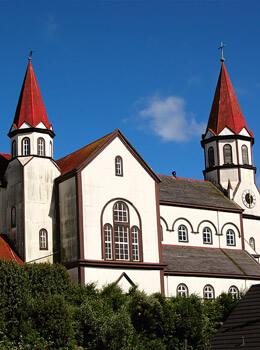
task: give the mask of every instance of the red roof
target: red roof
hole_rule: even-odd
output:
[[[219,135],[224,128],[227,127],[236,134],[239,134],[244,127],[253,138],[253,132],[248,130],[244,117],[241,110],[237,99],[231,82],[223,61],[222,64],[216,89],[214,98],[211,110],[207,127],[207,130],[209,130],[215,135]]]
[[[102,146],[111,136],[114,133],[111,133],[107,135],[82,148],[60,159],[56,161],[57,164],[61,170],[61,175],[65,174],[75,169],[79,166],[94,152],[97,148]]]
[[[51,125],[49,122],[47,114],[44,105],[36,78],[32,67],[31,60],[29,60],[19,99],[13,123],[12,127],[13,126],[18,130],[24,122],[28,123],[31,127],[35,127],[41,122],[45,125],[47,129],[52,130]]]
[[[23,264],[23,262],[19,257],[9,245],[4,238],[3,235],[0,235],[0,259],[2,259],[8,261],[12,260],[15,261],[20,264]]]

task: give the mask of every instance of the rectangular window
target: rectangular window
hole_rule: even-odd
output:
[[[129,260],[129,228],[125,226],[115,226],[115,256],[116,260]]]
[[[138,261],[140,260],[139,251],[139,231],[137,227],[133,227],[135,228],[132,228],[132,247],[133,261]]]
[[[109,260],[112,260],[112,229],[110,225],[105,225],[104,234],[105,232],[105,258]]]

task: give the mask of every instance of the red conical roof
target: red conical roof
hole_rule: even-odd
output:
[[[219,135],[224,128],[227,127],[236,134],[239,134],[244,127],[253,138],[253,132],[248,130],[244,117],[241,110],[237,99],[231,82],[224,64],[224,62],[222,62],[221,70],[219,76],[214,98],[211,110],[207,127],[207,130],[209,130],[215,135]]]
[[[14,129],[19,129],[24,122],[28,123],[31,127],[35,127],[41,122],[45,125],[47,129],[52,130],[52,126],[49,122],[47,114],[44,105],[36,78],[32,66],[30,58],[29,61],[19,99],[13,123]]]

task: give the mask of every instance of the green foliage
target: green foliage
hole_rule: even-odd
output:
[[[186,341],[188,350],[202,350],[208,347],[212,337],[238,302],[231,295],[223,294],[213,301],[204,301],[194,295],[187,297],[166,298],[160,294],[148,295],[132,287],[127,295],[115,284],[105,286],[102,290],[98,290],[95,284],[90,284],[86,286],[72,284],[67,271],[60,265],[38,264],[19,265],[13,262],[0,261],[0,349],[6,350],[31,349],[40,350],[63,349],[77,349],[76,345],[86,350],[183,350]]]

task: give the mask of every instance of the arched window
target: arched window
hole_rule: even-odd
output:
[[[118,176],[123,176],[123,161],[121,157],[119,156],[118,155],[115,159],[115,175]]]
[[[13,158],[17,156],[17,150],[16,143],[15,139],[12,143],[11,151],[12,157]]]
[[[53,148],[52,141],[50,141],[49,146],[49,152],[50,152],[49,156],[53,158]]]
[[[255,250],[255,240],[252,236],[249,240],[249,244],[252,249]]]
[[[37,139],[37,154],[40,156],[45,156],[45,141],[44,139],[40,137],[40,138]]]
[[[203,290],[203,295],[204,299],[208,299],[209,300],[214,299],[214,288],[210,285],[205,285],[204,289]]]
[[[214,155],[214,151],[213,147],[209,147],[208,152],[208,159],[209,167],[214,167],[215,165]]]
[[[233,299],[238,299],[239,297],[239,291],[237,287],[236,286],[232,286],[228,289],[230,290],[227,292],[231,294]]]
[[[188,297],[188,287],[184,284],[182,283],[178,285],[177,288],[177,296],[186,297]]]
[[[140,228],[135,225],[130,227],[129,209],[126,203],[122,201],[119,201],[114,204],[113,209],[113,225],[106,223],[103,228],[104,256],[105,260],[116,260],[137,261],[142,261],[141,250],[141,235]]]
[[[13,207],[11,209],[11,227],[16,227],[16,209],[17,208]]]
[[[228,229],[226,235],[227,245],[231,246],[235,246],[235,234],[233,230],[232,229]]]
[[[46,229],[41,229],[39,232],[39,244],[40,250],[47,250],[48,248],[48,234]]]
[[[224,153],[224,164],[232,164],[232,148],[230,144],[225,144],[223,149]]]
[[[212,232],[210,228],[209,227],[205,227],[203,230],[203,243],[206,244],[212,244]]]
[[[25,156],[30,155],[30,139],[27,137],[26,137],[22,139],[22,155]]]
[[[178,238],[179,242],[188,242],[188,234],[187,227],[184,225],[180,225],[178,228]]]
[[[248,153],[248,149],[246,145],[242,145],[242,161],[244,165],[248,165],[249,164]]]

